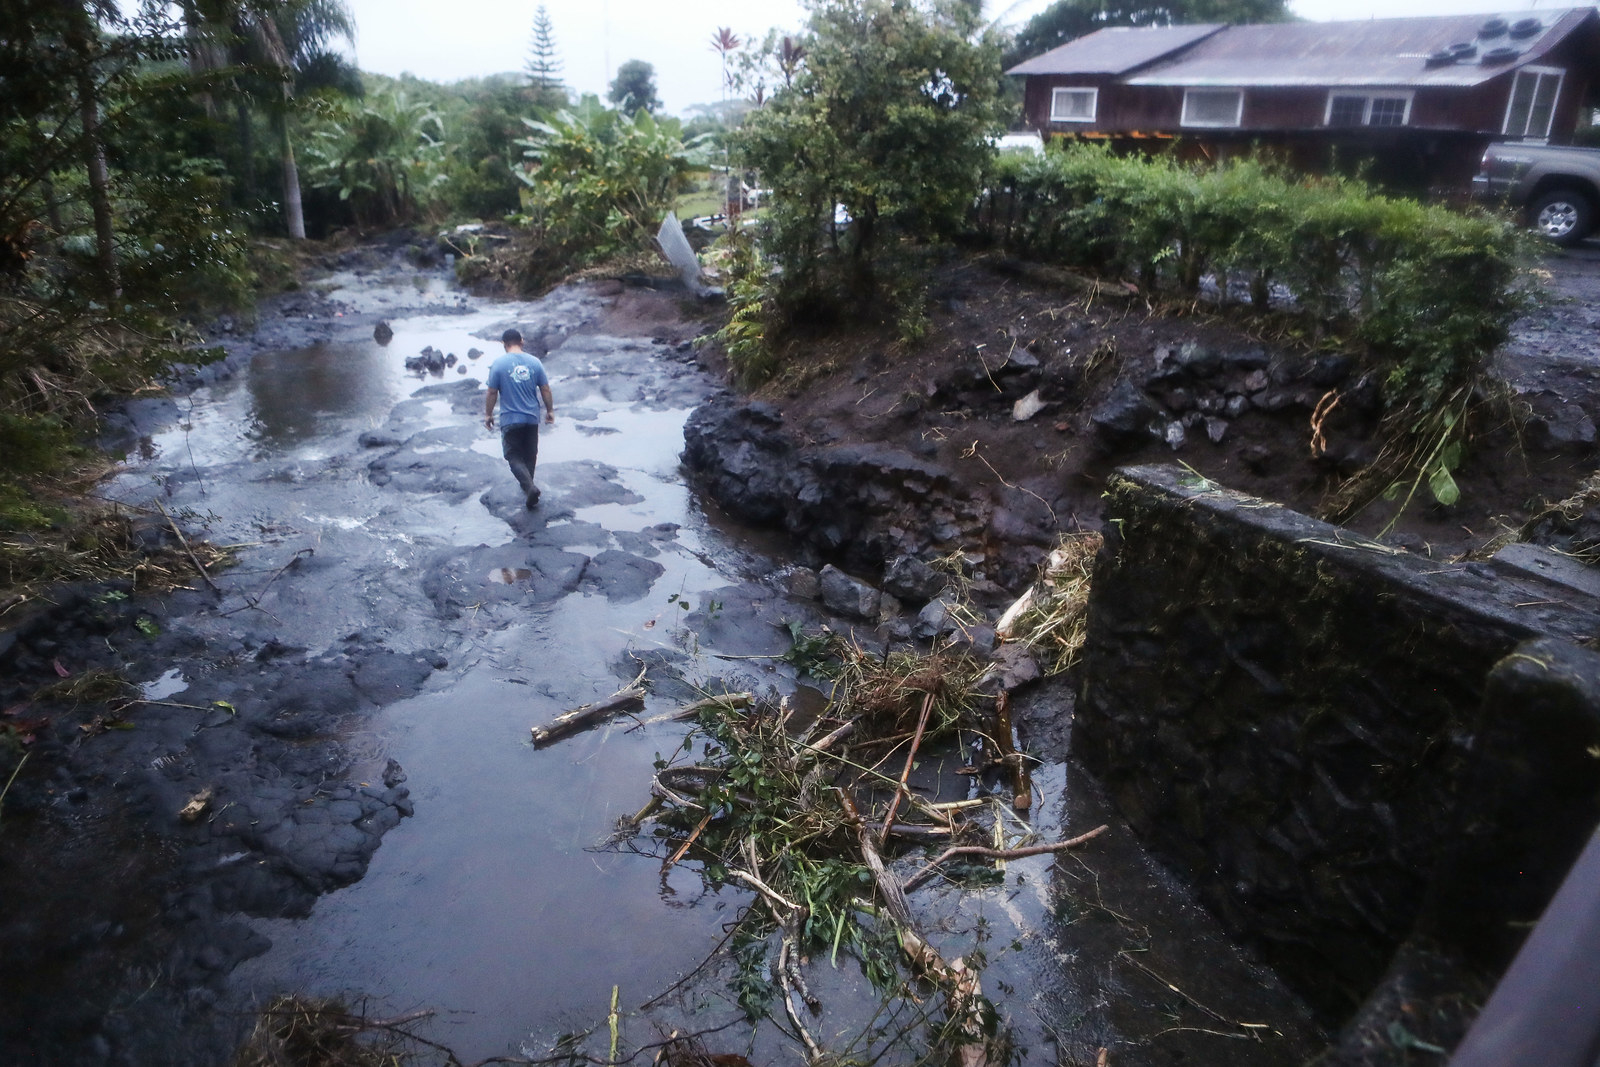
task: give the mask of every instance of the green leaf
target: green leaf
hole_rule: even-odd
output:
[[[1440,465],[1434,470],[1429,479],[1429,487],[1436,501],[1442,505],[1451,506],[1458,502],[1460,495],[1460,490],[1447,467]]]

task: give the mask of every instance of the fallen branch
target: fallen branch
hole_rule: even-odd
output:
[[[224,595],[223,591],[211,577],[174,520],[164,507],[158,498],[154,503],[168,523],[176,536],[180,545],[183,549],[204,581],[220,597]]]
[[[937,867],[950,859],[960,856],[976,856],[994,859],[1007,860],[1067,851],[1079,847],[1107,831],[1109,825],[1102,825],[1086,833],[1065,841],[1052,844],[1010,849],[1000,849],[981,846],[958,846],[947,849],[920,871],[905,882],[904,889],[910,891],[932,877]]]
[[[886,868],[874,842],[871,830],[862,819],[854,802],[847,792],[840,790],[839,794],[841,803],[849,820],[856,829],[865,864],[872,873],[881,898],[891,919],[900,927],[909,928],[911,924],[909,905],[899,881]]]
[[[698,715],[701,711],[718,707],[732,710],[748,708],[754,699],[754,694],[747,692],[742,692],[710,697],[691,703],[673,711],[642,720],[631,726],[627,732],[632,732],[641,728],[670,721],[681,721]]]
[[[532,739],[535,746],[543,746],[607,721],[618,714],[642,709],[647,691],[635,681],[634,685],[621,690],[599,703],[584,705],[558,716],[545,726],[532,728]]]
[[[869,824],[869,829],[878,835],[881,840],[888,836],[904,837],[914,840],[925,840],[937,838],[947,838],[955,832],[950,826],[937,826],[915,823],[897,822],[888,826],[887,833],[883,824],[875,823]]]
[[[770,903],[781,907],[789,913],[798,913],[803,910],[801,906],[788,900],[754,874],[737,868],[728,868],[729,876],[742,882],[754,889]],[[779,918],[784,918],[780,913]]]
[[[782,943],[779,959],[774,968],[775,972],[783,991],[783,1000],[789,1019],[807,1048],[809,1062],[815,1063],[822,1058],[822,1051],[808,1031],[793,1004],[794,992],[788,966],[791,943],[786,936]]]
[[[902,797],[906,791],[909,775],[913,767],[934,701],[934,693],[931,688],[924,697],[916,730],[909,749],[903,771],[898,783],[884,822],[884,827],[878,843],[880,848],[886,842]]]
[[[708,810],[705,815],[689,836],[663,865],[663,874],[678,862],[692,846],[712,820],[714,812]]]
[[[848,737],[853,733],[856,727],[856,720],[850,720],[829,733],[814,744],[807,746],[815,753],[823,753],[831,746],[838,741]]]
[[[1016,749],[1013,737],[1013,729],[1008,692],[1003,689],[996,695],[996,742],[1001,754],[1001,760],[1013,774],[1013,808],[1025,811],[1032,807],[1032,788],[1031,777],[1022,754]]]

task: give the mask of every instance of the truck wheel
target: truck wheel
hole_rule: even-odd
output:
[[[1569,247],[1586,237],[1593,228],[1596,211],[1588,198],[1572,190],[1556,190],[1542,196],[1533,202],[1529,209],[1530,224],[1539,234],[1553,243],[1563,247]]]

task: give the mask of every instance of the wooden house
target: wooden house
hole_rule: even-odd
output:
[[[1476,15],[1223,26],[1213,25],[1101,29],[1018,65],[1006,73],[1026,77],[1025,119],[1045,137],[1074,136],[1134,143],[1180,139],[1193,150],[1213,157],[1269,147],[1310,168],[1355,158],[1372,160],[1380,177],[1406,184],[1456,184],[1469,179],[1486,144],[1493,140],[1568,141],[1591,102],[1593,76],[1600,64],[1600,11],[1587,7]]]

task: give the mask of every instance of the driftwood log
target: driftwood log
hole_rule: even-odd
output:
[[[602,701],[592,704],[584,705],[558,716],[543,727],[532,727],[532,739],[535,747],[541,747],[606,721],[620,714],[642,710],[647,691],[639,684],[621,690]]]

